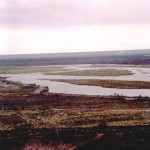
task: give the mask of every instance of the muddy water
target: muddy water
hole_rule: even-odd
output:
[[[123,89],[109,88],[105,88],[96,86],[76,85],[71,84],[67,83],[51,81],[47,80],[38,80],[41,79],[107,79],[120,80],[139,81],[150,81],[150,69],[148,68],[142,68],[126,66],[121,67],[115,66],[116,67],[108,66],[107,69],[126,69],[131,70],[134,74],[135,75],[121,76],[117,77],[107,76],[103,77],[91,76],[75,76],[55,75],[45,75],[41,73],[20,74],[6,74],[0,75],[1,76],[7,76],[9,80],[18,81],[19,81],[25,84],[34,83],[35,83],[42,86],[48,86],[50,91],[50,92],[55,93],[77,94],[94,95],[112,95],[117,94],[127,96],[140,96],[138,95],[145,96],[150,96],[150,90],[148,89]],[[90,67],[90,65],[79,65],[69,66],[69,65],[64,67],[76,70],[99,69],[103,69],[107,67],[102,67],[98,68]]]

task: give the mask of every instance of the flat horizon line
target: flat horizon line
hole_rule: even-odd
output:
[[[60,54],[71,54],[86,53],[103,53],[112,52],[127,51],[142,51],[142,50],[146,51],[150,50],[150,49],[126,49],[122,50],[109,50],[95,51],[86,51],[74,52],[76,51],[70,52],[53,52],[47,53],[49,52],[43,53],[25,53],[21,54],[23,53],[19,54],[15,53],[17,54],[0,54],[0,56],[14,56],[29,55],[38,55],[53,54],[57,54],[55,55]]]

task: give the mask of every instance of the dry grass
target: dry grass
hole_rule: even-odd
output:
[[[105,122],[107,126],[124,126],[145,125],[150,125],[150,120],[146,117],[144,116],[150,116],[149,112],[122,112],[112,112],[108,110],[95,110],[97,109],[85,110],[83,111],[82,109],[77,111],[76,109],[72,109],[66,110],[68,109],[53,111],[53,113],[52,114],[51,110],[47,111],[39,110],[38,112],[34,111],[30,111],[30,109],[29,109],[25,111],[23,110],[12,112],[12,115],[8,115],[6,111],[5,114],[7,115],[5,115],[0,114],[1,119],[3,117],[2,116],[6,118],[13,118],[10,116],[15,116],[15,118],[22,118],[20,119],[24,121],[21,123],[17,122],[16,125],[10,124],[6,123],[1,120],[1,128],[3,127],[5,130],[8,129],[8,125],[11,129],[16,127],[14,126],[19,126],[26,124],[30,124],[33,128],[39,129],[44,128],[54,129],[52,128],[85,128],[98,127],[98,126],[101,122]],[[15,121],[11,119],[7,122],[12,122]]]
[[[150,82],[138,81],[132,81],[116,80],[105,80],[89,79],[76,79],[78,80],[71,79],[65,80],[67,79],[54,79],[50,81],[65,82],[77,85],[84,85],[95,86],[99,86],[107,88],[113,88],[128,89],[150,89]],[[48,80],[46,79],[40,79],[43,80]]]
[[[32,95],[28,95],[24,97],[20,95],[3,95],[0,100],[0,105],[1,103],[5,107],[4,111],[0,113],[0,129],[7,130],[14,129],[18,127],[30,125],[32,127],[30,128],[39,129],[45,128],[49,129],[58,128],[62,129],[67,128],[85,128],[98,127],[101,122],[105,122],[106,126],[123,126],[146,125],[150,125],[150,111],[144,111],[144,109],[148,109],[150,105],[149,101],[140,102],[135,100],[133,101],[120,100],[116,97],[95,97],[85,96],[87,97],[81,96],[57,95],[43,96],[42,95],[36,96]],[[125,111],[129,109],[131,111]],[[139,110],[141,111],[134,111]]]
[[[65,69],[62,67],[53,66],[45,67],[40,66],[42,67],[37,66],[39,67],[35,67],[29,66],[31,67],[0,67],[0,74],[12,74],[27,73],[38,73],[36,72],[48,73],[60,71],[64,71]]]

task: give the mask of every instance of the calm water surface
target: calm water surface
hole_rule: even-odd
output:
[[[0,76],[7,76],[9,80],[15,81],[19,81],[25,84],[34,83],[43,86],[47,86],[49,87],[49,91],[53,93],[58,93],[75,94],[94,95],[112,95],[117,94],[127,96],[140,96],[138,95],[145,96],[150,96],[150,89],[124,89],[110,88],[106,88],[95,86],[78,85],[74,85],[69,83],[60,82],[45,80],[38,80],[41,79],[97,79],[120,80],[139,81],[149,81],[150,83],[150,69],[148,68],[132,67],[128,66],[122,67],[115,66],[99,67],[101,68],[95,67],[96,68],[89,66],[91,65],[67,65],[66,68],[75,70],[104,69],[120,69],[131,70],[134,74],[135,75],[119,76],[106,76],[102,77],[94,76],[77,76],[57,75],[45,75],[41,73],[36,73],[16,74],[1,74]]]

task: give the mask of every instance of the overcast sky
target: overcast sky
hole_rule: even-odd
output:
[[[146,49],[150,48],[150,0],[0,0],[0,54],[14,54],[37,53],[71,52],[88,51],[119,50],[136,49]]]

